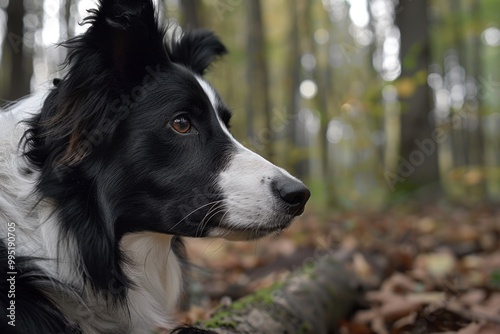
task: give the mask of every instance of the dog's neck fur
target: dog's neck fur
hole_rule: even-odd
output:
[[[170,317],[176,305],[182,285],[180,264],[171,247],[172,237],[156,233],[144,232],[125,236],[121,243],[122,250],[128,257],[129,263],[124,266],[125,273],[132,282],[133,286],[127,289],[126,297],[127,301],[126,306],[119,304],[108,304],[100,297],[96,297],[89,289],[85,289],[86,300],[83,305],[76,300],[72,308],[63,308],[69,310],[73,309],[77,311],[68,313],[69,317],[80,324],[83,333],[100,333],[108,331],[114,333],[143,333],[156,328],[172,328],[176,322]],[[110,281],[109,290],[124,288],[122,284]]]
[[[39,258],[38,264],[41,270],[68,288],[63,291],[49,288],[46,292],[54,297],[60,308],[65,310],[70,322],[77,322],[84,333],[101,333],[105,332],[128,333],[141,333],[148,330],[152,330],[151,325],[167,328],[172,326],[173,322],[169,318],[169,314],[175,308],[181,289],[181,267],[176,255],[171,250],[171,236],[149,232],[130,234],[123,237],[120,243],[121,250],[127,259],[123,266],[124,273],[130,280],[131,286],[125,293],[127,304],[108,302],[84,282],[82,270],[76,266],[79,255],[73,239],[66,237],[62,241],[56,206],[52,201],[33,195],[36,191],[37,172],[32,170],[22,154],[19,143],[26,128],[22,121],[39,110],[45,95],[39,93],[20,102],[11,110],[0,114],[1,133],[0,138],[0,235],[7,235],[7,223],[14,222],[16,226],[16,257],[26,256]],[[125,289],[123,283],[110,281],[108,293],[114,289]]]

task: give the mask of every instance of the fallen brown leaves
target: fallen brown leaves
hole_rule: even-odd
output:
[[[340,324],[339,332],[356,334],[373,333],[500,333],[500,211],[490,207],[469,209],[443,205],[421,205],[417,203],[412,208],[394,209],[383,213],[363,212],[337,214],[327,218],[321,218],[312,214],[305,215],[280,237],[270,237],[254,242],[230,242],[219,240],[189,240],[188,245],[190,256],[198,267],[194,270],[195,282],[191,291],[191,301],[196,305],[184,314],[184,319],[189,322],[208,317],[210,309],[220,303],[226,303],[286,278],[290,272],[318,260],[327,254],[341,259],[365,282],[367,289],[365,305]]]

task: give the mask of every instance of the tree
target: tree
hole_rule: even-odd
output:
[[[297,0],[293,0],[288,3],[290,20],[289,35],[289,56],[287,60],[287,71],[288,75],[285,87],[286,106],[288,110],[288,134],[289,142],[294,148],[296,141],[296,121],[298,113],[299,103],[299,92],[298,92],[300,81],[300,40],[298,24],[299,24],[298,15]],[[295,162],[292,154],[292,161],[287,162],[296,169]],[[297,174],[297,170],[293,170],[294,174]]]
[[[71,0],[66,0],[64,10],[65,15],[66,33],[66,37],[69,38],[74,36],[74,30],[72,26],[71,25],[71,15],[72,17],[71,8],[74,2]]]
[[[264,146],[265,154],[267,158],[272,159],[273,153],[273,141],[271,121],[271,113],[269,91],[268,69],[266,57],[265,38],[263,30],[263,25],[261,4],[261,0],[247,1],[248,11],[248,31],[247,48],[248,52],[247,75],[248,88],[247,97],[247,135],[251,138],[255,137],[259,144]],[[257,112],[264,114],[264,127],[259,129],[255,135],[253,127],[255,123],[254,118]]]
[[[202,1],[192,0],[181,0],[181,6],[183,14],[182,19],[183,17],[182,24],[183,28],[189,30],[195,29],[200,27],[201,25],[199,14],[198,6],[202,4]]]
[[[413,190],[421,186],[438,184],[439,177],[437,163],[437,149],[422,151],[418,144],[425,140],[432,140],[433,136],[434,126],[431,120],[431,104],[430,93],[425,80],[421,82],[415,80],[415,75],[420,72],[426,72],[430,63],[428,28],[428,8],[426,0],[413,1],[409,0],[400,0],[396,21],[401,34],[401,44],[400,51],[402,66],[401,77],[408,79],[417,86],[413,94],[401,97],[404,104],[401,122],[401,160],[410,163],[414,168],[414,172],[406,178],[404,182],[398,183],[399,189]]]
[[[25,11],[24,2],[19,0],[15,1],[11,0],[7,8],[7,33],[3,45],[3,53],[1,66],[2,70],[2,74],[0,82],[0,98],[3,100],[14,101],[30,92],[30,83],[33,70],[32,59],[32,52],[24,46],[23,41],[24,31],[23,20]]]

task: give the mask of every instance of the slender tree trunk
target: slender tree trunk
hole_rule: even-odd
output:
[[[411,165],[413,172],[402,182],[397,184],[401,189],[410,190],[429,185],[437,185],[439,178],[437,163],[437,143],[434,142],[433,148],[423,151],[419,142],[433,140],[434,123],[431,116],[431,102],[429,89],[425,83],[416,83],[418,87],[413,95],[402,100],[405,106],[401,122],[401,165],[403,169],[403,163]],[[427,1],[423,0],[414,1],[410,0],[401,0],[399,4],[400,8],[396,18],[396,22],[401,32],[401,43],[402,77],[410,77],[420,71],[427,71],[430,61],[428,29],[428,19],[427,14],[428,10]],[[416,56],[412,54],[417,65],[412,68],[405,67],[405,60],[417,46],[422,52]]]
[[[247,102],[247,135],[251,138],[255,138],[260,146],[264,147],[264,153],[267,158],[273,160],[273,130],[271,124],[271,113],[269,91],[268,66],[267,67],[265,40],[263,25],[261,4],[260,0],[247,1],[248,9],[248,34],[247,47],[248,53],[247,76],[248,85]],[[264,118],[264,127],[259,127],[256,132],[253,127],[256,123],[254,117],[259,114],[262,114]]]
[[[7,33],[3,44],[2,69],[2,80],[0,90],[0,100],[14,101],[24,96],[30,92],[30,83],[33,70],[32,63],[31,53],[23,44],[23,37],[24,33],[23,20],[25,11],[23,1],[19,0],[11,0],[7,8]]]
[[[471,153],[471,161],[477,165],[484,166],[485,163],[483,154],[484,150],[483,135],[482,123],[483,121],[480,106],[475,93],[474,95],[474,100],[467,101],[469,105],[474,105],[477,107],[470,107],[471,111],[474,115],[477,121],[477,129],[473,134],[472,140],[474,149]],[[468,71],[470,76],[476,79],[481,75],[481,69],[480,54],[482,46],[480,36],[473,36],[470,41],[471,65]],[[481,22],[481,10],[479,2],[473,2],[469,8],[476,22]]]
[[[67,34],[66,38],[70,38],[74,36],[74,32],[75,33],[72,25],[73,23],[71,18],[72,14],[71,11],[71,7],[73,3],[73,0],[66,0],[65,5],[65,20],[67,29],[66,30],[66,34]]]
[[[288,132],[289,142],[293,149],[296,142],[296,123],[299,105],[299,94],[298,90],[300,82],[300,52],[297,5],[297,0],[292,0],[287,4],[290,9],[289,15],[290,19],[289,43],[290,47],[288,60],[287,71],[288,75],[287,82],[285,86],[286,90],[286,95],[287,101],[286,106],[288,110]],[[297,174],[296,166],[296,161],[294,161],[294,154],[291,155],[292,160],[288,161],[289,164],[295,174]]]
[[[481,131],[481,119],[476,95],[469,90],[464,97],[464,105],[456,114],[459,124],[458,130],[454,128],[456,122],[452,120],[452,131],[458,132],[460,136],[460,143],[453,148],[457,151],[454,155],[460,154],[462,157],[463,164],[467,169],[472,168],[479,168],[484,165],[482,156],[483,150]],[[462,23],[467,21],[465,15],[473,17],[475,22],[480,22],[481,18],[481,13],[478,2],[462,3],[452,2],[453,18],[453,28],[455,35],[455,44],[457,49],[459,65],[465,69],[465,75],[461,84],[468,89],[467,80],[478,76],[479,52],[481,48],[480,37],[473,34],[470,38],[466,29],[471,29]],[[473,182],[466,184],[466,192],[469,196],[473,195],[480,198],[485,198],[486,194],[486,186],[485,182]]]
[[[299,46],[300,54],[297,55],[298,59],[298,71],[301,76],[300,80],[311,79],[317,83],[318,78],[313,75],[303,68],[301,61],[302,54],[311,53],[316,57],[316,67],[318,64],[318,55],[313,37],[314,33],[313,19],[312,2],[308,0],[298,0],[298,22],[300,22],[298,27],[299,33]],[[308,177],[312,171],[310,168],[309,154],[313,153],[310,141],[310,130],[303,124],[298,124],[294,122],[296,128],[295,143],[296,147],[300,150],[299,159],[294,163],[295,167],[296,175],[302,178]],[[318,104],[318,94],[311,100],[307,101],[302,99],[298,100],[296,110],[300,110],[304,108],[309,108],[316,111]],[[301,153],[303,152],[309,152],[308,156]]]
[[[181,6],[183,14],[183,18],[182,25],[184,29],[191,30],[201,27],[201,23],[199,15],[199,6],[202,6],[202,1],[196,0],[181,0]]]

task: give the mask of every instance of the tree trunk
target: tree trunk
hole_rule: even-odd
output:
[[[421,83],[412,78],[413,83],[417,85],[415,93],[406,98],[401,98],[404,105],[401,122],[401,157],[400,168],[404,169],[403,165],[411,165],[411,173],[401,173],[405,175],[405,181],[398,183],[396,188],[408,190],[414,190],[423,186],[438,184],[439,177],[437,165],[437,142],[433,144],[434,149],[422,149],[418,143],[433,141],[434,122],[431,118],[431,103],[430,94],[426,82]],[[430,62],[427,12],[428,12],[427,0],[414,1],[410,0],[400,0],[399,9],[396,19],[401,35],[401,46],[400,51],[402,66],[401,78],[410,78],[420,71],[427,71]],[[415,56],[415,47],[422,51]],[[405,66],[405,60],[408,65],[413,62],[416,66]],[[410,62],[407,61],[407,57],[413,57]]]
[[[247,135],[257,141],[257,148],[262,147],[264,150],[264,154],[268,159],[272,160],[273,156],[273,132],[271,124],[271,114],[268,78],[268,68],[266,58],[265,38],[263,30],[263,25],[261,4],[260,0],[247,1],[248,9],[248,33],[247,48],[248,52],[247,77],[248,86],[247,101]],[[254,117],[259,114],[263,114],[264,118],[264,127],[258,127],[256,132],[254,127],[256,123]]]
[[[75,31],[74,33],[74,28],[72,25],[72,18],[71,8],[73,4],[73,0],[66,0],[65,5],[64,11],[65,11],[66,34],[66,39],[68,39],[72,37],[74,37]]]
[[[361,297],[359,280],[332,257],[326,255],[315,262],[309,263],[299,270],[283,283],[255,293],[233,303],[228,306],[224,306],[217,310],[211,318],[202,322],[201,326],[219,333],[253,333],[271,334],[280,333],[303,333],[326,334],[334,331],[340,320],[346,317],[357,305]]]
[[[30,92],[30,84],[33,68],[31,54],[23,44],[23,37],[24,33],[23,28],[24,8],[23,1],[19,0],[10,0],[7,10],[7,33],[3,45],[3,52],[1,68],[2,68],[2,77],[0,91],[0,100],[14,101],[26,95]]]
[[[294,148],[296,141],[296,121],[298,117],[299,99],[300,69],[300,51],[297,6],[297,0],[291,0],[289,3],[290,13],[289,11],[290,20],[289,43],[290,47],[287,68],[287,73],[289,73],[285,87],[287,101],[286,105],[288,112],[288,117],[287,121],[288,129],[289,144]],[[287,155],[292,158],[288,163],[292,169],[294,175],[297,175],[296,160],[294,153]]]
[[[183,14],[183,19],[182,24],[183,28],[189,31],[200,27],[201,25],[199,15],[198,6],[202,4],[202,1],[192,0],[181,0],[181,6]]]

